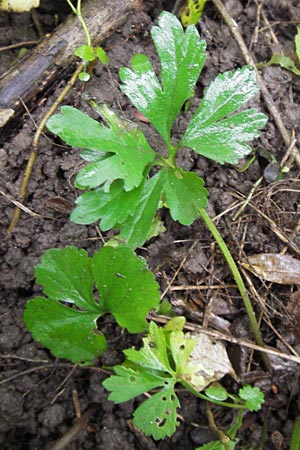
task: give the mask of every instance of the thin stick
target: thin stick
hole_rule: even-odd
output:
[[[268,89],[265,84],[245,43],[239,31],[239,28],[237,24],[234,20],[229,14],[225,8],[221,0],[212,0],[214,5],[224,20],[237,43],[240,49],[245,61],[248,65],[252,66],[256,73],[258,82],[265,102],[267,107],[273,118],[279,131],[286,146],[289,147],[291,143],[291,137],[283,122],[282,118],[278,110]],[[292,151],[293,156],[299,167],[300,167],[300,155],[298,150],[295,146]]]
[[[250,349],[259,351],[263,354],[268,354],[286,360],[294,362],[300,365],[300,357],[295,356],[284,353],[272,348],[264,346],[262,347],[249,341],[242,339],[213,330],[197,325],[186,322],[184,326],[184,329],[192,331],[197,331],[218,340],[222,340],[236,344]],[[156,315],[152,313],[148,315],[148,318],[156,322],[166,324],[170,319],[169,317],[160,315]]]
[[[20,187],[19,194],[19,199],[22,203],[25,199],[28,185],[32,171],[36,158],[38,154],[38,150],[39,142],[47,121],[54,113],[69,92],[74,86],[78,76],[85,66],[85,64],[80,63],[75,71],[72,76],[70,80],[61,93],[51,106],[47,113],[45,114],[38,127],[34,136],[32,144],[32,148],[23,179]],[[7,230],[7,234],[10,235],[17,224],[20,216],[21,209],[17,206],[14,211],[12,219],[10,224]]]
[[[199,212],[206,225],[219,247],[222,252],[225,259],[228,265],[237,284],[240,293],[243,300],[244,304],[250,323],[250,325],[256,341],[259,346],[263,347],[264,345],[262,337],[252,305],[249,297],[243,280],[236,264],[226,244],[212,220],[207,213],[205,209],[201,208],[200,207]],[[266,368],[270,371],[271,367],[269,360],[266,354],[261,354]]]

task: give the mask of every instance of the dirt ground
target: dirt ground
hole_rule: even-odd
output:
[[[26,113],[3,129],[0,144],[0,205],[1,209],[0,242],[1,273],[0,288],[0,443],[2,450],[54,449],[55,442],[71,428],[75,418],[74,399],[77,395],[81,411],[90,413],[89,423],[74,441],[64,448],[68,450],[155,450],[191,450],[215,438],[207,425],[205,405],[186,392],[180,392],[180,426],[172,437],[157,443],[142,436],[129,424],[136,402],[131,401],[117,406],[107,400],[107,393],[100,383],[107,375],[100,367],[123,362],[122,350],[139,342],[139,336],[128,336],[108,316],[102,325],[109,342],[108,351],[91,367],[79,367],[63,360],[57,360],[44,348],[32,340],[21,319],[26,301],[42,291],[34,282],[34,268],[47,248],[75,245],[86,249],[90,255],[103,244],[97,225],[83,226],[73,224],[59,206],[64,198],[71,210],[78,193],[73,186],[74,177],[82,165],[78,150],[64,146],[48,132],[42,137],[38,155],[30,181],[25,205],[39,217],[22,212],[19,223],[8,239],[5,233],[12,217],[14,206],[3,193],[16,200],[28,158],[35,127],[49,105],[53,102],[65,81],[59,79],[44,101],[32,109],[30,118]],[[262,97],[258,95],[251,103],[269,116],[269,121],[258,140],[252,145],[257,151],[257,158],[243,174],[230,165],[221,166],[185,150],[179,157],[182,168],[193,170],[203,177],[210,192],[208,213],[215,218],[219,229],[237,261],[257,253],[280,253],[286,247],[286,253],[299,259],[300,241],[298,232],[300,187],[299,168],[295,162],[281,181],[275,181],[265,170],[268,163],[266,154],[271,154],[280,163],[287,149]],[[141,252],[156,275],[163,292],[177,273],[165,296],[180,314],[185,314],[190,322],[203,324],[239,338],[252,340],[247,316],[229,270],[211,237],[199,219],[189,228],[173,222],[163,210],[166,232],[149,242]],[[264,391],[266,400],[260,413],[247,413],[239,435],[241,440],[237,448],[288,449],[293,421],[299,411],[299,364],[272,356],[272,374],[265,371],[259,354],[239,345],[228,344],[227,348],[241,382],[259,386]],[[173,1],[156,1],[155,6],[131,16],[123,27],[103,43],[110,57],[109,68],[97,66],[86,90],[100,102],[107,103],[130,119],[136,120],[134,109],[118,88],[118,68],[127,65],[135,52],[146,52],[158,69],[157,58],[148,32],[162,9],[172,10]],[[265,0],[263,10],[278,41],[274,44],[269,28],[262,19],[256,37],[257,7],[255,0],[225,0],[224,4],[239,26],[243,36],[256,61],[265,63],[278,48],[293,58],[293,40],[300,21],[300,8],[297,0]],[[248,288],[261,321],[261,330],[266,344],[287,354],[300,353],[300,295],[297,285],[269,283],[246,271]],[[208,83],[219,73],[245,65],[243,57],[228,28],[212,4],[208,1],[199,28],[202,36],[207,42],[208,57],[197,87],[195,105]],[[260,70],[288,131],[298,137],[300,130],[300,78],[277,66],[271,66]],[[31,15],[26,13],[21,15],[0,14],[0,47],[37,38]],[[57,1],[50,7],[45,1],[38,13],[45,33],[55,28],[55,13],[61,21],[67,10],[63,1]],[[82,84],[78,83],[63,103],[72,104],[92,114],[82,95]],[[0,67],[2,72],[17,59],[19,49],[0,51]],[[256,189],[249,205],[234,219],[234,215],[260,176],[265,176]],[[216,419],[221,428],[229,424],[233,414],[216,408]],[[141,123],[142,128],[154,148],[160,145],[156,135],[149,125]],[[239,384],[226,376],[223,381],[228,390],[237,391]],[[184,119],[180,119],[174,130],[174,137],[184,129]]]

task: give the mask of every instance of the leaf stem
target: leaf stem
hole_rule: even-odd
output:
[[[179,382],[188,390],[194,395],[201,399],[214,404],[233,409],[247,410],[246,404],[230,403],[223,401],[216,400],[209,397],[204,394],[202,394],[195,389],[185,380],[181,379],[177,381]]]
[[[300,416],[298,415],[294,421],[292,429],[292,434],[290,444],[290,450],[299,450],[300,448]]]
[[[66,0],[70,7],[72,11],[77,17],[81,25],[83,30],[85,33],[87,40],[87,45],[90,46],[91,46],[91,37],[85,22],[82,16],[81,9],[81,0],[78,0],[77,3],[77,7],[75,8],[73,4],[72,4],[70,0]]]
[[[244,303],[245,308],[249,318],[251,328],[255,338],[257,344],[263,347],[264,345],[262,337],[253,308],[244,283],[238,268],[231,254],[229,249],[226,244],[212,220],[207,213],[205,209],[201,208],[200,207],[199,212],[201,217],[217,243],[228,265],[237,284],[240,293]],[[264,362],[265,366],[268,371],[271,371],[271,366],[267,354],[262,353],[262,358]]]

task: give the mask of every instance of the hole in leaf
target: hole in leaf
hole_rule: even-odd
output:
[[[167,400],[166,396],[162,396],[161,399],[162,401],[166,401]]]
[[[169,381],[164,381],[164,385],[167,386],[169,386]]]
[[[165,417],[162,421],[161,420],[159,424],[158,422],[158,426],[160,427],[163,427],[166,423],[166,419]]]
[[[149,347],[152,348],[156,348],[157,347],[155,343],[151,341],[149,343]]]
[[[179,349],[182,350],[183,350],[185,349],[185,345],[183,344],[181,345],[180,345]]]
[[[170,400],[173,402],[175,399],[174,395],[171,394],[170,396]]]
[[[170,415],[171,414],[171,410],[169,409],[167,409],[166,412],[167,415]]]

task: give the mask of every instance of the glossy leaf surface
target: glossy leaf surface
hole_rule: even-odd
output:
[[[87,149],[99,150],[99,161],[94,161],[79,172],[76,179],[76,187],[81,189],[86,188],[94,188],[104,184],[107,192],[112,182],[118,179],[124,180],[124,190],[130,190],[139,185],[142,181],[144,177],[143,173],[146,166],[154,160],[154,153],[143,134],[141,130],[128,128],[127,123],[123,123],[112,111],[108,110],[107,117],[110,127],[106,127],[75,108],[67,106],[63,106],[60,114],[52,116],[47,123],[48,129],[57,135],[71,146]],[[107,152],[107,157],[103,159],[103,152]]]
[[[169,146],[171,129],[175,119],[186,100],[193,96],[194,88],[206,58],[205,50],[206,46],[205,41],[201,41],[196,27],[188,27],[185,33],[180,22],[172,13],[164,12],[159,17],[159,26],[153,27],[151,32],[154,43],[159,56],[161,66],[160,83],[148,58],[144,55],[138,54],[132,59],[132,69],[124,68],[120,69],[120,77],[123,83],[121,89],[126,94],[137,109],[147,117]]]
[[[199,106],[192,118],[182,139],[181,144],[191,148],[198,153],[220,163],[237,163],[240,158],[249,153],[252,149],[245,143],[259,136],[260,130],[265,124],[267,120],[266,116],[254,109],[249,109],[233,115],[241,106],[258,93],[258,87],[254,70],[246,66],[233,72],[227,72],[219,76],[209,85]]]
[[[27,303],[24,318],[25,324],[35,339],[51,350],[55,356],[67,358],[76,363],[91,363],[96,355],[101,354],[106,346],[106,341],[102,333],[97,329],[96,320],[104,314],[111,313],[120,325],[134,333],[144,331],[147,327],[145,317],[150,310],[158,307],[160,298],[157,284],[152,273],[147,269],[144,259],[138,257],[128,248],[119,248],[115,249],[108,247],[102,248],[90,259],[84,250],[79,250],[74,247],[67,247],[63,249],[51,249],[45,252],[41,263],[36,268],[37,282],[44,285],[44,292],[49,298],[37,297]],[[100,298],[97,303],[93,297],[93,291],[95,283],[98,289]],[[72,304],[73,308],[67,307],[68,302]],[[144,287],[144,293],[140,287]]]

